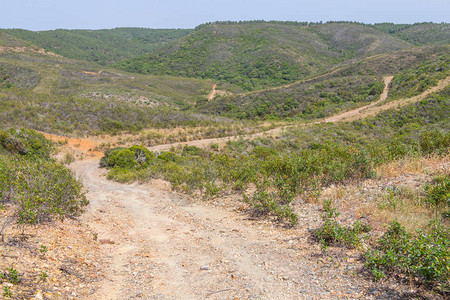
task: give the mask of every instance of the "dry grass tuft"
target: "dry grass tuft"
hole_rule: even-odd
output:
[[[441,173],[445,173],[446,171],[450,170],[450,154],[444,156],[413,157],[409,157],[386,164],[378,167],[376,170],[378,177],[383,178],[396,177],[405,174],[422,174],[433,175]]]

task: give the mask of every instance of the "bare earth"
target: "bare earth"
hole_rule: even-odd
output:
[[[129,299],[134,297],[148,299],[296,299],[357,298],[367,294],[367,290],[371,283],[354,274],[360,263],[355,260],[357,253],[349,251],[346,255],[349,261],[342,261],[339,268],[331,268],[329,259],[320,256],[320,246],[309,241],[310,235],[307,229],[320,221],[318,206],[304,204],[300,225],[293,229],[278,228],[273,222],[249,220],[247,214],[243,213],[229,201],[213,202],[193,202],[186,198],[166,190],[157,182],[148,185],[133,184],[129,185],[108,181],[103,175],[104,171],[99,169],[97,160],[76,161],[72,166],[76,173],[84,178],[84,182],[89,191],[88,197],[91,202],[88,212],[83,218],[98,235],[99,241],[106,241],[102,247],[102,254],[106,259],[106,278],[98,291],[92,295],[92,299]]]
[[[83,180],[88,192],[87,196],[91,204],[81,220],[97,233],[101,246],[99,255],[104,258],[105,278],[91,299],[276,299],[346,299],[355,298],[392,299],[394,295],[365,278],[359,271],[362,265],[356,252],[345,250],[331,250],[324,255],[317,244],[311,242],[309,229],[316,228],[320,223],[320,207],[305,203],[296,208],[300,218],[299,224],[294,228],[288,229],[267,220],[253,220],[243,211],[245,207],[226,197],[216,201],[194,201],[184,196],[170,192],[167,184],[161,181],[155,181],[150,184],[121,184],[107,180],[98,165],[99,153],[93,153],[93,157],[73,163],[71,167]],[[428,94],[449,85],[450,78],[441,81],[439,85],[414,98],[391,102],[381,106],[376,105],[386,99],[391,76],[384,79],[386,87],[378,102],[320,121],[325,122],[349,121],[375,114],[380,111],[422,99]],[[98,143],[68,138],[69,145],[82,150],[93,149]],[[236,137],[187,142],[192,145],[203,146],[213,143],[223,143]],[[169,144],[149,148],[153,151],[166,150],[175,145]],[[265,134],[278,134],[283,128],[279,127]],[[345,251],[334,258],[333,251]],[[54,140],[59,137],[46,135]],[[255,137],[264,133],[260,133],[248,137]]]

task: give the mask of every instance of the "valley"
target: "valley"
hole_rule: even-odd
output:
[[[399,25],[388,23],[369,25],[353,22],[329,22],[325,23],[248,21],[207,23],[190,30],[119,28],[108,30],[60,30],[36,32],[16,29],[0,30],[0,212],[2,240],[0,244],[0,280],[3,296],[21,299],[311,299],[447,299],[450,289],[449,231],[450,145],[450,25],[425,23]]]

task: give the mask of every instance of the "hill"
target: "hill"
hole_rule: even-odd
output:
[[[439,24],[429,23],[403,24],[382,23],[373,25],[373,28],[375,28],[386,33],[391,34],[404,40],[412,43],[416,45],[433,44],[445,44],[449,43],[450,39],[450,24],[444,23]]]
[[[427,46],[414,48],[376,56],[341,66],[325,74],[292,84],[263,90],[240,94],[217,97],[211,101],[201,101],[197,103],[197,109],[203,113],[216,114],[243,119],[284,119],[288,118],[307,119],[320,118],[377,100],[383,90],[382,77],[388,75],[394,75],[388,100],[414,96],[422,92],[450,74],[449,64],[450,58],[448,54],[450,49],[448,46]]]
[[[200,98],[206,98],[210,91],[212,83],[205,80],[176,77],[154,76],[135,74],[131,74],[113,69],[103,67],[89,62],[69,59],[44,50],[36,46],[7,34],[1,33],[1,39],[3,44],[0,48],[0,85],[31,90],[35,92],[49,94],[80,97],[81,96],[96,99],[115,99],[146,106],[153,106],[166,105],[174,107],[183,107],[189,104],[193,104]]]
[[[315,23],[271,22],[254,21],[256,22],[220,22],[202,25],[188,35],[167,45],[155,52],[116,64],[117,67],[127,71],[150,74],[161,74],[213,79],[238,85],[245,90],[253,90],[268,86],[274,86],[313,76],[347,60],[409,48],[414,44],[363,24],[339,22],[332,22],[324,24]]]
[[[46,31],[31,31],[19,29],[13,29],[1,30],[2,34],[6,33],[10,35],[36,45],[41,48],[69,58],[88,61],[97,63],[101,65],[107,65],[144,54],[158,49],[166,43],[184,36],[193,31],[188,29],[157,29],[135,28],[116,28],[114,29],[92,30],[69,30],[61,29]]]

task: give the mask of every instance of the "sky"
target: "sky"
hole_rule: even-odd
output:
[[[226,1],[212,0],[73,0],[0,0],[0,28],[19,28],[31,30],[47,30],[60,28],[69,29],[94,29],[124,27],[166,28],[193,28],[200,24],[217,21],[263,20],[300,21],[316,22],[321,21],[355,21],[369,23],[391,22],[399,23],[434,22],[450,22],[450,0],[269,0],[230,0]]]

